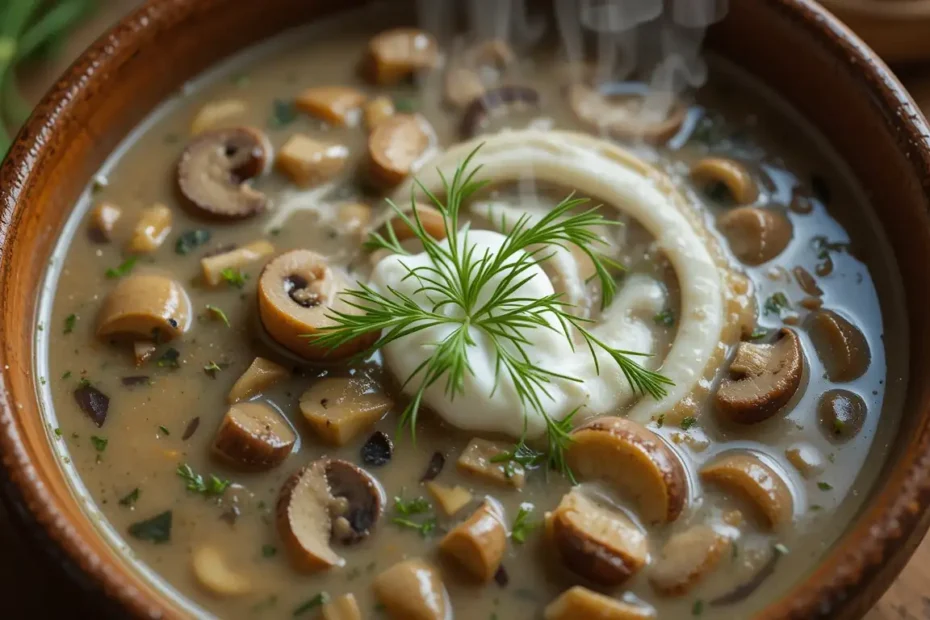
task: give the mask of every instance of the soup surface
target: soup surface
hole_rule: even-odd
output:
[[[390,17],[368,13],[267,46],[178,94],[101,170],[52,262],[38,337],[47,357],[38,361],[41,387],[50,399],[50,433],[104,528],[137,559],[197,605],[218,617],[580,618],[610,611],[616,618],[748,617],[807,574],[854,516],[881,464],[897,417],[907,350],[895,271],[863,199],[811,129],[759,86],[721,61],[712,61],[708,85],[659,112],[636,89],[622,89],[566,66],[545,48],[515,51],[495,40],[446,47],[421,30],[390,31]],[[441,185],[437,167],[450,184],[457,169],[489,183],[471,194]],[[483,267],[491,275],[466,304],[465,288]],[[410,182],[415,176],[435,194],[439,207]],[[489,264],[514,243],[510,260]],[[567,195],[590,202],[565,205]]]

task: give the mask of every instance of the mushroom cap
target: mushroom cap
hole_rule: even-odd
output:
[[[423,116],[415,114],[395,114],[381,121],[370,134],[367,145],[368,167],[372,182],[383,187],[392,187],[402,182],[411,172],[415,172],[436,140],[433,128]]]
[[[127,336],[135,339],[152,339],[156,333],[160,340],[165,341],[181,336],[190,326],[192,314],[191,303],[183,286],[173,279],[163,275],[148,273],[139,273],[121,279],[117,285],[106,297],[97,315],[97,337]]]
[[[267,137],[259,130],[248,127],[237,127],[206,132],[196,137],[186,148],[182,154],[177,167],[178,185],[181,193],[191,208],[198,214],[221,219],[241,219],[261,213],[268,207],[268,199],[264,194],[247,185],[246,181],[262,173],[270,156],[271,148]]]
[[[808,315],[804,325],[809,334],[818,357],[823,364],[829,379],[834,382],[846,382],[855,380],[865,373],[871,363],[871,354],[868,342],[861,330],[848,320],[833,310],[818,310]]]
[[[736,452],[723,455],[701,469],[700,474],[702,481],[719,485],[729,491],[739,494],[756,507],[770,529],[777,529],[793,520],[793,498],[790,490],[782,475],[754,454],[741,452]]]
[[[773,344],[740,342],[735,356],[717,391],[715,399],[717,412],[726,420],[742,424],[752,424],[764,421],[778,412],[790,401],[800,386],[804,371],[804,358],[799,338],[793,330],[782,328]]]
[[[229,462],[244,468],[256,470],[265,470],[277,466],[285,460],[292,450],[296,441],[296,434],[280,413],[267,404],[259,402],[244,402],[232,405],[226,413],[214,439],[213,448],[215,452]]]
[[[643,95],[607,95],[584,83],[576,83],[569,86],[568,93],[569,104],[579,120],[595,129],[604,130],[615,137],[641,139],[650,143],[664,143],[677,133],[683,122],[688,108],[679,101],[675,101],[665,117],[661,119],[643,118],[642,111]]]
[[[385,502],[385,497],[382,488],[371,474],[349,462],[337,459],[327,460],[325,472],[333,499],[345,498],[345,513],[334,516],[333,536],[343,544],[353,544],[367,537],[381,516]],[[345,519],[350,529],[340,528],[336,522],[340,519]]]
[[[793,236],[793,228],[789,219],[780,211],[768,208],[748,207],[741,207],[725,213],[718,221],[718,226],[728,241],[731,251],[744,264],[755,266],[770,261],[784,251]]]
[[[706,157],[699,160],[691,167],[690,176],[697,183],[705,186],[715,183],[720,183],[726,188],[736,204],[741,205],[747,205],[755,202],[758,196],[758,187],[752,176],[743,164],[732,159],[716,157]]]
[[[371,583],[376,597],[385,608],[389,618],[409,620],[447,620],[452,618],[452,605],[438,569],[420,558],[413,557],[402,561],[379,573]]]
[[[699,524],[670,536],[650,572],[650,582],[657,591],[667,596],[680,596],[685,594],[714,569],[731,544],[730,539],[722,535],[706,524]]]

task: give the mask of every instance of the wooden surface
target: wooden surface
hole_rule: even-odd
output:
[[[89,598],[50,562],[19,529],[13,527],[5,507],[0,504],[0,600],[4,601],[4,618],[99,617],[96,598]],[[866,620],[930,620],[930,537],[923,542],[906,568],[877,605],[866,615]],[[127,9],[134,0],[111,0],[105,3],[104,10],[77,32],[65,47],[65,56],[80,52],[102,28]],[[37,98],[65,66],[66,59],[40,66],[30,67],[27,75],[23,75],[22,86],[28,97]],[[926,68],[912,67],[903,72],[901,77],[925,112],[930,115],[930,64]]]

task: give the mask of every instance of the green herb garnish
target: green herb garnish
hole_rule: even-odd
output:
[[[789,549],[784,544],[780,543],[776,543],[773,548],[776,552],[782,555],[786,555],[789,553]]]
[[[692,616],[699,616],[703,614],[704,608],[704,602],[699,599],[693,603],[692,608]]]
[[[693,426],[697,424],[697,419],[692,416],[686,416],[680,421],[679,425],[681,429],[686,431],[693,427]]]
[[[412,113],[417,111],[418,107],[416,101],[408,97],[395,97],[393,102],[395,110],[402,113]]]
[[[269,558],[275,556],[277,553],[277,549],[275,546],[266,544],[262,546],[261,553],[264,558]]]
[[[272,113],[269,122],[269,126],[273,128],[282,128],[297,120],[298,112],[293,102],[279,99],[274,99],[272,106]]]
[[[435,530],[437,523],[437,519],[434,517],[429,517],[420,522],[413,521],[413,520],[400,517],[395,517],[391,520],[394,524],[411,529],[417,530],[422,537],[426,537]]]
[[[767,336],[768,332],[766,328],[756,326],[753,330],[749,337],[750,340],[757,340]]]
[[[63,379],[67,379],[71,377],[72,376],[72,372],[70,370],[63,373],[62,378]]]
[[[776,293],[767,298],[763,307],[765,316],[766,315],[774,314],[780,316],[783,310],[791,308],[790,302],[787,297],[783,292],[776,292]]]
[[[166,436],[170,436],[169,428],[168,430],[164,425],[159,425],[158,428],[161,433]]]
[[[405,500],[399,497],[394,497],[394,510],[399,514],[405,516],[427,513],[432,509],[430,502],[423,497],[419,497],[409,500]]]
[[[211,238],[211,234],[209,230],[203,229],[195,229],[185,232],[178,237],[175,243],[175,250],[178,255],[186,255],[205,243]]]
[[[72,333],[75,327],[78,318],[76,314],[73,313],[68,315],[65,319],[64,324],[64,333],[68,334]]]
[[[119,499],[118,503],[123,506],[133,506],[138,499],[140,495],[140,489],[137,487],[130,492],[126,495]]]
[[[325,592],[321,592],[299,606],[294,611],[292,615],[295,617],[301,615],[310,610],[320,607],[329,601],[329,595]]]
[[[823,260],[829,258],[831,253],[844,252],[848,252],[850,247],[849,243],[845,242],[830,242],[825,236],[819,235],[811,238],[811,246],[817,254],[818,259]]]
[[[208,304],[207,303],[206,309],[211,316],[223,322],[227,328],[231,326],[230,322],[227,316],[223,310],[218,307]]]
[[[133,256],[126,259],[117,267],[108,269],[105,273],[106,277],[110,279],[116,279],[128,275],[133,269],[139,258]]]
[[[832,485],[826,482],[821,481],[817,483],[818,488],[822,491],[829,491],[833,489]]]
[[[214,361],[210,361],[207,365],[203,366],[203,369],[206,374],[212,378],[216,378],[217,373],[225,369],[229,365],[225,364],[218,364]]]
[[[532,522],[527,519],[533,510],[532,505],[524,504],[520,507],[511,529],[511,539],[515,542],[520,544],[524,543],[528,535],[535,529],[540,526],[540,522]]]
[[[232,481],[226,480],[222,480],[212,474],[205,480],[200,474],[196,474],[189,465],[185,463],[178,466],[176,474],[186,482],[186,488],[191,491],[207,496],[218,496],[223,494],[230,485]]]
[[[103,452],[106,450],[108,443],[108,439],[100,436],[92,435],[90,438],[97,452]]]
[[[240,269],[230,267],[222,270],[220,274],[222,279],[229,285],[240,289],[244,287],[248,278],[248,275],[243,273]]]
[[[665,420],[666,415],[664,413],[658,415],[655,420],[657,427],[657,428],[661,428],[664,426]]]
[[[176,349],[172,347],[164,351],[164,352],[156,361],[158,367],[163,367],[176,369],[180,368],[180,352]]]
[[[666,308],[654,316],[653,319],[656,324],[661,326],[670,327],[674,326],[675,322],[674,312],[670,308]]]
[[[128,530],[129,534],[138,539],[152,542],[158,544],[170,541],[172,524],[172,511],[168,510],[149,519],[135,523],[129,526]]]

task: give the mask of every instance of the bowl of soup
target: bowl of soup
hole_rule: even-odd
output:
[[[157,617],[494,618],[858,617],[881,595],[925,532],[930,458],[925,311],[930,281],[928,127],[907,94],[871,51],[814,3],[786,0],[734,4],[727,13],[714,2],[626,5],[606,3],[313,3],[155,0],[121,21],[76,63],[42,102],[2,165],[1,343],[4,488],[72,564],[131,615]]]

